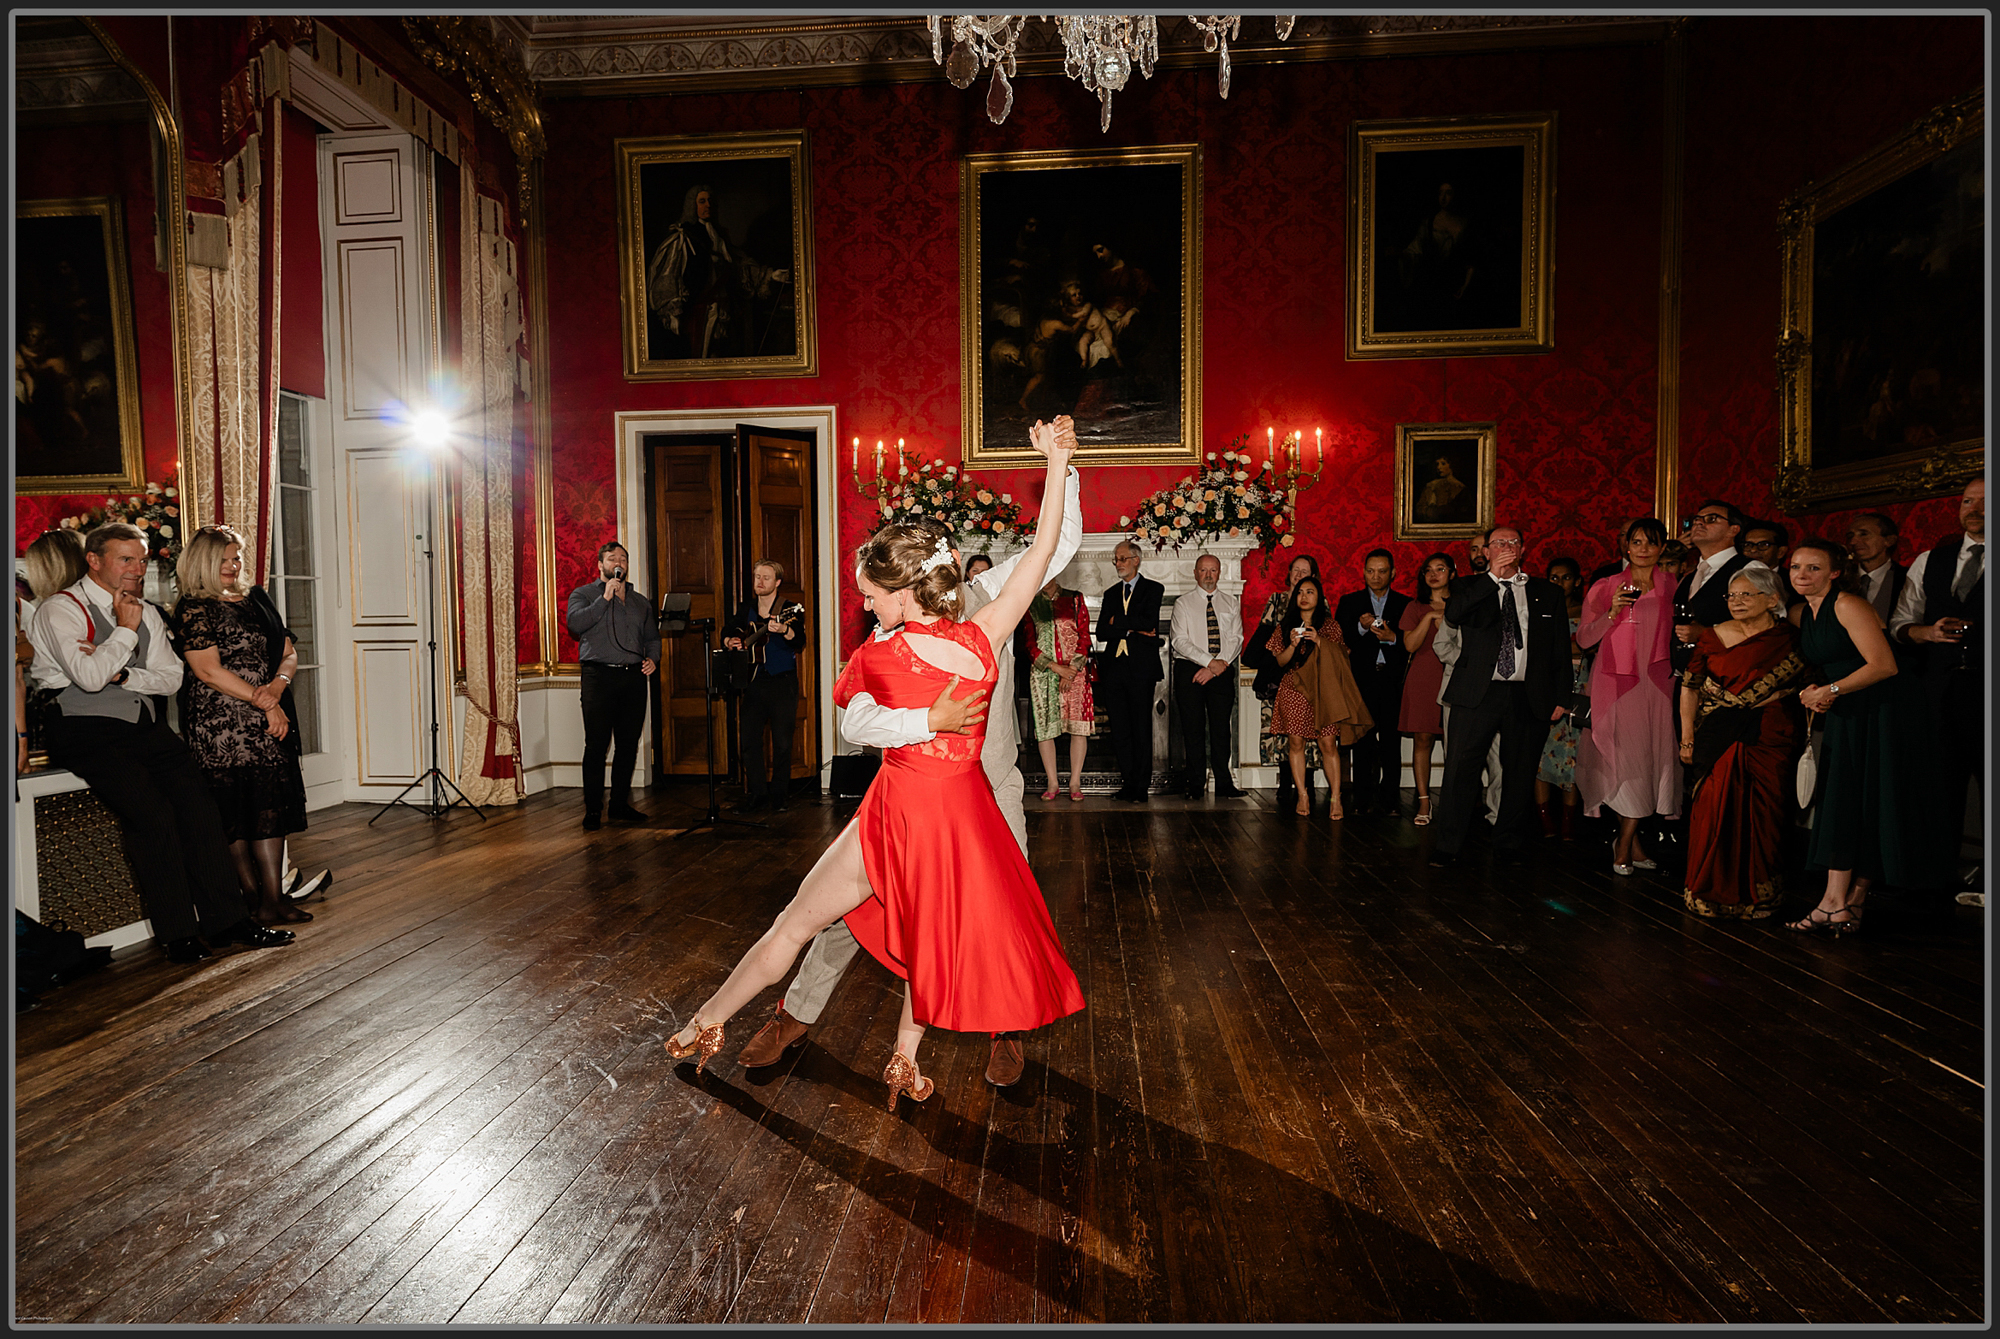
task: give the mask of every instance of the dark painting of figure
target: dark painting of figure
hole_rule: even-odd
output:
[[[118,318],[122,307],[114,301],[112,285],[128,282],[125,275],[112,276],[104,213],[73,213],[17,216],[15,315],[16,473],[23,480],[38,477],[115,476],[124,468],[125,452],[121,423]]]
[[[1181,288],[1185,167],[1179,164],[1122,164],[984,173],[980,184],[979,335],[983,359],[982,436],[986,442],[1024,441],[1031,422],[1069,413],[1083,446],[1177,442],[1182,438],[1183,320]]]
[[[1378,153],[1375,158],[1372,276],[1375,332],[1388,333],[1516,329],[1523,323],[1523,213],[1525,150],[1518,145],[1412,149]]]
[[[1985,369],[1984,136],[1973,136],[1960,146],[1818,222],[1813,241],[1811,464],[1817,470],[1975,440],[1983,435]]]
[[[647,360],[693,360],[789,357],[799,352],[797,304],[792,267],[794,209],[789,159],[747,158],[643,164],[639,174]]]
[[[1479,441],[1477,437],[1425,439],[1414,444],[1410,454],[1411,477],[1408,486],[1413,521],[1421,525],[1477,523]]]

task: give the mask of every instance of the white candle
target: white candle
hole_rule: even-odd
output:
[[[1315,466],[1315,473],[1323,466],[1324,451],[1323,444],[1323,429],[1316,428],[1315,433],[1316,443]]]
[[[859,439],[857,435],[852,442],[852,455],[851,470],[858,478],[858,463]]]

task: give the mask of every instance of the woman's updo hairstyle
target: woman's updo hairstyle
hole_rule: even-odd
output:
[[[961,573],[950,557],[950,537],[941,525],[921,524],[885,524],[857,549],[856,571],[884,591],[911,590],[919,607],[931,616],[959,618]],[[944,544],[944,558],[938,562],[939,544]]]

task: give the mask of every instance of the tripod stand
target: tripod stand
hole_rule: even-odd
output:
[[[766,824],[721,814],[718,803],[715,731],[715,708],[717,700],[715,673],[715,659],[722,651],[709,647],[708,634],[716,628],[716,619],[675,619],[669,616],[663,618],[662,633],[666,636],[700,633],[704,666],[705,762],[707,774],[707,807],[705,816],[678,834],[683,837],[704,828],[719,830],[724,824],[762,830]]]
[[[429,693],[431,706],[429,732],[429,767],[367,821],[370,825],[398,804],[425,814],[433,820],[441,819],[452,807],[463,804],[485,821],[483,810],[467,798],[438,766],[439,748],[437,605],[434,540],[433,534],[436,524],[434,500],[435,486],[435,463],[430,454],[425,454],[427,516],[424,535],[429,621]],[[422,805],[411,803],[404,798],[414,789],[428,786],[428,802]],[[452,799],[444,799],[448,789]]]

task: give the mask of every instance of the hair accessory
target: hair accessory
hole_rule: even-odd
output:
[[[930,556],[925,560],[920,569],[920,575],[926,575],[941,567],[953,564],[950,542],[948,536],[940,535]]]

